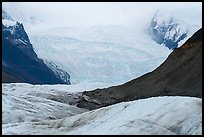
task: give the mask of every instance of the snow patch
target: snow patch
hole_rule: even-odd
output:
[[[7,27],[14,26],[16,25],[16,21],[4,19],[2,21],[3,25]]]

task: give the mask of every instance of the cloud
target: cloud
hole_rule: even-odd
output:
[[[202,9],[202,3],[200,2],[141,2],[3,2],[2,4],[4,9],[9,13],[15,18],[20,21],[24,22],[29,21],[30,18],[33,17],[39,20],[44,20],[45,23],[56,24],[60,24],[64,26],[79,26],[100,25],[109,25],[107,24],[124,25],[140,24],[146,22],[152,17],[156,10],[160,9],[161,10],[187,10]]]

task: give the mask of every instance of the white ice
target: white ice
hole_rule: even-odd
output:
[[[12,20],[4,19],[2,21],[3,25],[7,27],[14,26],[16,25],[16,21]]]
[[[202,100],[201,98],[174,96],[156,97],[132,101],[128,102],[124,102],[110,106],[90,111],[78,108],[76,106],[58,102],[50,99],[48,96],[59,92],[55,87],[47,85],[43,86],[24,84],[3,84],[2,101],[2,133],[7,134],[80,134],[84,135],[89,134],[134,134],[139,135],[137,134],[145,135],[143,134],[158,135],[169,134],[173,135],[177,134],[179,135],[202,134]],[[56,94],[55,99],[61,95],[63,94]],[[70,90],[72,92],[71,96],[75,92]],[[67,90],[63,92],[70,93]],[[38,92],[35,92],[37,88]],[[45,92],[49,90],[51,92]],[[77,97],[76,95],[71,97]]]

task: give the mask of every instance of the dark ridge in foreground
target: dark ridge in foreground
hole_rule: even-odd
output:
[[[111,87],[103,89],[99,89],[91,91],[87,91],[83,92],[81,99],[78,103],[78,107],[86,108],[90,110],[110,105],[121,102],[147,98],[149,97],[162,96],[189,96],[202,98],[202,27],[190,38],[180,47],[175,49],[168,57],[165,62],[153,71],[133,80],[130,81],[122,85],[116,86]]]

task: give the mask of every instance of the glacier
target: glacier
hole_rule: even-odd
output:
[[[151,18],[145,19],[146,22],[141,21],[143,17],[138,19],[145,24],[133,24],[129,26],[115,25],[98,25],[85,27],[81,26],[64,26],[60,24],[54,25],[50,22],[46,22],[45,15],[38,15],[32,16],[31,13],[17,10],[10,8],[12,14],[15,19],[23,22],[33,47],[39,58],[43,59],[46,64],[57,74],[66,81],[69,77],[65,73],[69,74],[72,85],[34,85],[23,83],[18,83],[2,84],[2,135],[21,135],[25,134],[38,135],[58,134],[67,135],[74,135],[78,134],[85,135],[92,135],[96,134],[101,135],[147,135],[202,135],[202,98],[174,96],[155,97],[120,103],[106,107],[90,111],[77,107],[77,103],[83,91],[93,90],[99,88],[105,88],[121,84],[153,70],[161,64],[172,51],[168,49],[165,45],[156,43],[152,38],[148,31],[149,26],[151,22]],[[159,22],[168,22],[170,17],[174,18],[182,32],[188,32],[186,38],[179,42],[178,46],[182,45],[192,34],[202,26],[202,9],[194,9],[193,13],[191,9],[180,8],[182,9],[162,10],[163,15],[160,14],[157,18]],[[13,22],[3,21],[4,24],[11,26]],[[174,32],[170,32],[168,36],[172,36]]]
[[[41,59],[52,61],[62,69],[66,71],[70,76],[71,83],[74,84],[85,81],[96,82],[109,82],[114,83],[117,85],[138,77],[153,70],[163,62],[172,51],[167,48],[163,43],[159,44],[154,41],[149,33],[149,28],[151,23],[151,19],[143,24],[137,24],[128,26],[116,25],[110,25],[80,26],[55,26],[48,28],[40,28],[34,29],[28,25],[28,32],[34,47],[34,49]],[[191,10],[187,11],[182,9],[177,11],[171,10],[161,10],[157,17],[158,24],[168,23],[170,19],[174,18],[174,22],[178,24],[176,29],[179,30],[180,35],[187,33],[186,37],[178,42],[178,47],[182,45],[192,34],[202,26],[202,18],[200,15],[200,9],[196,9],[193,13]],[[173,40],[172,35],[178,32],[169,31],[168,37]],[[194,18],[193,24],[190,19]]]
[[[54,72],[58,74],[66,80],[67,77],[64,72],[58,73],[57,69],[52,67],[54,63],[61,70],[63,70],[69,74],[71,83],[74,84],[86,81],[89,82],[108,82],[115,83],[115,85],[121,84],[153,70],[163,62],[172,51],[167,48],[164,44],[159,44],[154,41],[149,33],[149,28],[156,12],[159,11],[157,18],[158,25],[164,24],[168,26],[169,20],[173,18],[181,35],[187,32],[187,36],[182,40],[178,42],[178,47],[182,45],[195,31],[202,27],[202,8],[196,8],[192,5],[180,7],[179,9],[175,7],[171,8],[166,8],[157,6],[144,12],[145,19],[139,12],[134,11],[135,17],[131,15],[132,18],[130,19],[129,24],[121,24],[118,22],[111,24],[104,24],[88,25],[82,26],[83,22],[78,25],[68,25],[72,20],[70,19],[77,19],[73,16],[69,16],[62,18],[67,21],[67,23],[62,21],[57,20],[53,17],[49,19],[49,16],[44,13],[40,14],[37,12],[34,13],[25,7],[20,8],[24,3],[18,5],[16,4],[10,5],[5,3],[4,8],[17,20],[23,22],[26,30],[27,31],[36,53]],[[170,39],[174,39],[171,37],[178,31],[171,31],[164,36]]]
[[[101,87],[105,87],[105,85],[99,83],[95,85],[86,83],[90,87],[77,86],[73,89],[73,85],[62,85],[58,86],[54,85],[42,85],[20,84],[3,84],[2,93],[2,134],[5,135],[21,135],[25,134],[42,135],[54,134],[61,135],[75,135],[73,134],[90,135],[96,134],[101,135],[146,135],[202,135],[202,99],[193,97],[170,96],[156,97],[120,103],[106,107],[90,111],[84,109],[78,108],[73,104],[63,103],[50,99],[49,96],[55,95],[55,97],[60,96],[62,92],[71,94],[72,100],[77,100],[77,96],[84,88],[89,89],[93,89],[100,85]]]
[[[119,35],[118,41],[120,38],[122,42],[116,42],[109,40],[99,41],[101,40],[87,40],[76,38],[71,37],[66,33],[69,31],[75,30],[75,28],[63,28],[64,32],[59,29],[54,29],[48,30],[41,32],[30,32],[29,35],[35,51],[38,55],[38,57],[44,60],[48,60],[53,62],[62,69],[66,71],[70,75],[70,79],[72,84],[79,83],[84,81],[101,82],[109,82],[117,84],[125,82],[141,75],[152,70],[164,61],[167,57],[167,56],[171,51],[165,47],[154,42],[148,34],[146,35],[142,33],[137,33],[130,28],[127,29],[120,26],[120,28],[112,26],[104,26],[104,28],[99,28],[97,29],[107,30],[111,34]],[[96,28],[91,26],[90,31],[91,36],[97,35],[100,31],[92,31]],[[99,35],[106,36],[106,33],[98,34]],[[112,38],[118,38],[113,35]],[[129,31],[126,33],[122,31]],[[135,35],[131,34],[135,32]]]

